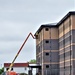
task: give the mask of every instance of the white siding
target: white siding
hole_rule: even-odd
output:
[[[13,67],[13,71],[15,71],[17,73],[27,73],[28,75],[28,72],[29,68],[24,69],[26,68],[24,67]],[[34,74],[32,75],[35,75],[36,71],[36,69],[33,69],[32,73]],[[6,68],[5,66],[4,71],[6,71],[7,66]]]

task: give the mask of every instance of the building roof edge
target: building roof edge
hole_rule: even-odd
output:
[[[39,28],[34,35],[35,37],[36,33],[39,33],[42,29],[46,27],[51,28],[49,27],[53,28],[51,27],[57,27],[57,25],[53,24],[42,24]]]
[[[67,13],[57,24],[58,27],[62,22],[63,22],[69,17],[71,16],[69,15],[75,15],[75,11],[71,11]]]
[[[48,27],[56,27],[60,26],[60,24],[66,20],[70,15],[75,15],[75,11],[71,11],[67,13],[57,24],[53,23],[54,24],[42,24],[39,28],[34,35],[35,37],[37,32],[38,34],[43,28]]]

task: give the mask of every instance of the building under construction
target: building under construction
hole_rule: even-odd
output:
[[[40,26],[40,27],[35,34],[36,40],[36,56],[37,64],[41,64],[41,68],[42,69],[36,70],[42,74],[40,75],[75,75],[75,11],[71,12],[70,12],[63,17],[58,23],[54,24],[45,24]]]

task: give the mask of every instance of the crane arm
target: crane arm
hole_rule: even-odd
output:
[[[10,65],[8,70],[9,72],[14,64],[14,62],[18,56],[24,46],[28,39],[30,35],[33,37],[34,40],[35,38],[31,32],[29,34],[20,48],[18,52]]]

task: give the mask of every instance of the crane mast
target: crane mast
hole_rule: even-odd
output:
[[[13,66],[16,59],[24,46],[28,39],[30,35],[31,35],[34,40],[35,38],[31,32],[29,34],[23,43],[16,55],[9,67],[8,71],[10,71],[12,67]]]

